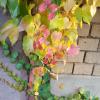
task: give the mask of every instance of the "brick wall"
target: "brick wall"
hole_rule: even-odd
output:
[[[80,48],[80,52],[79,55],[78,55],[74,57],[69,57],[65,58],[67,59],[67,63],[64,67],[63,61],[61,60],[58,61],[57,67],[53,68],[53,71],[57,73],[71,74],[84,75],[96,75],[96,76],[100,75],[100,8],[99,10],[98,8],[97,13],[93,19],[90,26],[86,24],[83,24],[83,28],[81,30],[80,28],[78,29],[79,35],[78,44]]]

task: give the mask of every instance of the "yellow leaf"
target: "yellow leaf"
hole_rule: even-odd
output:
[[[100,7],[100,0],[97,0],[96,5],[98,7]]]
[[[18,39],[19,34],[17,25],[18,21],[17,19],[11,19],[13,20],[8,20],[0,29],[0,41],[2,41],[6,39],[8,36],[10,40],[12,45],[15,44]]]
[[[32,7],[33,9],[35,6],[35,4],[29,4],[28,8],[28,12],[30,16],[31,14]]]
[[[96,13],[96,6],[92,5],[90,9],[91,14],[92,18]]]
[[[68,12],[72,9],[75,4],[75,0],[66,0],[66,2],[64,6],[64,10],[67,12]]]
[[[14,30],[12,30],[11,34],[9,36],[10,41],[13,46],[17,41],[19,36],[19,33],[17,27],[15,27]]]
[[[65,29],[71,28],[70,27],[72,24],[66,16],[64,19],[64,25]]]

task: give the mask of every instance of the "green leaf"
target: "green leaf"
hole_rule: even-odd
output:
[[[24,16],[28,14],[27,4],[27,0],[19,0],[19,4],[20,16]]]
[[[12,51],[11,57],[15,59],[18,57],[18,53],[19,52],[15,51],[13,53]]]
[[[82,13],[82,8],[78,7],[75,11],[75,16],[76,18],[79,22],[82,21],[82,16],[83,18]]]
[[[28,71],[31,67],[31,65],[29,64],[25,64],[26,71],[27,69]]]
[[[32,16],[31,15],[27,15],[23,17],[20,23],[19,28],[22,32],[23,31],[27,29],[30,24],[32,24],[33,20],[34,21]]]
[[[85,91],[82,87],[79,91],[79,92],[82,96],[85,92]]]
[[[6,50],[10,49],[9,48],[8,44],[6,43],[3,44],[3,49]]]
[[[38,66],[36,67],[41,66],[43,65],[41,61],[39,60],[37,61],[35,61],[35,66]]]
[[[10,52],[9,50],[3,50],[3,54],[6,56],[8,56]]]
[[[0,0],[0,6],[4,8],[6,8],[7,0]]]
[[[24,65],[25,64],[25,60],[23,59],[19,60],[19,63],[22,63]]]
[[[33,38],[32,37],[24,36],[23,41],[23,49],[25,53],[27,56],[32,52],[33,52],[34,48],[33,50]]]
[[[47,26],[49,26],[49,24],[48,17],[44,14],[42,14],[41,17],[41,23],[42,23]]]
[[[61,30],[64,29],[64,18],[60,15],[56,15],[55,18],[50,21],[50,27],[49,25],[50,29],[57,29]]]
[[[36,50],[36,55],[38,55],[39,59],[43,59],[43,58],[45,54],[46,53],[40,50]]]
[[[8,0],[7,5],[8,8],[12,18],[17,17],[19,14],[19,9],[18,0]]]
[[[16,66],[17,71],[18,70],[21,70],[23,68],[23,64],[22,63],[18,63]]]
[[[16,59],[14,58],[10,58],[10,62],[12,63],[16,62]]]
[[[92,19],[91,13],[90,10],[90,6],[88,5],[86,5],[82,7],[82,9],[83,21],[89,24],[90,24],[90,23]]]
[[[49,73],[46,73],[43,77],[43,79],[44,83],[49,82],[50,78]]]
[[[37,55],[33,55],[33,59],[32,57],[33,61],[37,61],[38,60],[38,56]]]
[[[58,5],[62,4],[61,3],[61,0],[52,0],[52,3],[54,3]]]
[[[44,98],[46,100],[50,97],[51,97],[50,88],[50,84],[48,83],[44,84],[42,84],[39,89],[40,96]]]

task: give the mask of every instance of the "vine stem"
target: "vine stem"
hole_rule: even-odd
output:
[[[5,79],[0,77],[0,81],[1,81],[10,87],[15,89],[16,90],[21,92],[22,91],[26,90],[27,86],[28,85],[24,83],[27,81],[23,80],[14,73],[11,71],[6,67],[1,63],[3,62],[0,62],[0,67],[6,74],[7,72],[7,75],[16,81],[16,83],[12,83]]]

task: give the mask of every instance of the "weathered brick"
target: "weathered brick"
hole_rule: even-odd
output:
[[[100,38],[100,25],[98,24],[94,24],[92,27],[91,36],[95,37]]]
[[[98,51],[100,51],[100,40],[99,42]]]
[[[69,56],[67,58],[67,62],[83,62],[84,54],[84,52],[83,51],[79,51],[81,52],[77,55],[73,57]]]
[[[100,64],[100,52],[87,52],[86,55],[85,62],[88,63],[95,63]]]
[[[80,50],[86,50],[93,51],[97,51],[99,40],[100,39],[96,39],[86,38],[79,38],[79,44]]]
[[[74,70],[74,74],[77,74],[84,75],[82,74],[89,75],[92,73],[93,64],[89,64],[81,63],[75,63]]]
[[[66,64],[65,66],[63,62],[57,62],[56,67],[55,67],[51,70],[56,73],[63,74],[61,73],[66,74],[71,74],[72,72],[73,67],[73,63],[66,63]]]
[[[83,24],[82,30],[79,26],[78,29],[79,36],[88,36],[89,35],[89,31],[90,27],[88,24]]]
[[[92,22],[99,23],[100,23],[100,9],[98,9],[95,16],[94,17],[92,21]]]
[[[98,75],[100,76],[100,65],[95,65],[94,68],[93,75],[99,76]]]

